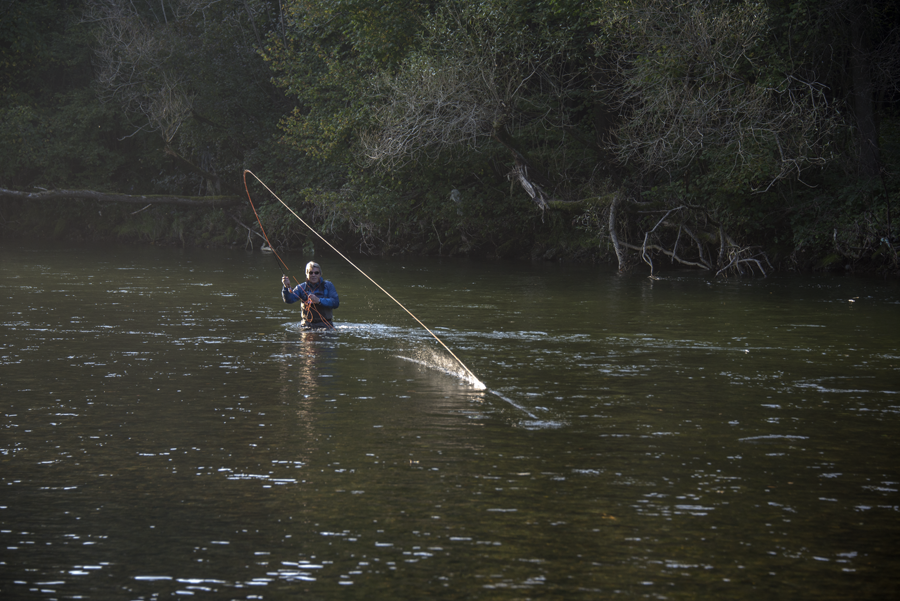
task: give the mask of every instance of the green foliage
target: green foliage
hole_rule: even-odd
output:
[[[60,40],[75,11],[71,3],[64,0],[5,0],[0,11],[2,22],[0,31],[0,96],[7,98],[19,96],[43,85],[40,78],[48,66],[65,59],[57,52]]]
[[[318,158],[331,158],[341,162],[349,159],[347,154],[353,150],[356,129],[367,119],[368,78],[378,69],[390,69],[414,42],[417,20],[427,8],[426,2],[402,0],[289,0],[284,3],[286,31],[271,32],[263,55],[277,74],[275,82],[300,103],[281,122],[287,139],[299,152]]]
[[[90,188],[96,186],[108,186],[109,182],[128,181],[126,173],[131,167],[126,164],[127,156],[123,151],[132,144],[120,142],[114,135],[120,122],[119,113],[109,106],[97,103],[91,91],[83,88],[57,94],[44,106],[16,105],[0,109],[0,184],[7,187],[35,185],[47,188]]]
[[[896,212],[900,202],[900,195],[895,182],[892,188],[886,188],[884,181],[870,180],[866,182],[856,182],[843,188],[835,187],[830,191],[811,198],[797,209],[792,218],[796,261],[809,263],[809,267],[830,269],[838,267],[861,270],[873,270],[894,275],[898,274],[897,235]]]
[[[640,0],[186,0],[125,2],[114,0],[7,0],[0,14],[0,187],[32,190],[36,187],[192,195],[242,193],[241,170],[249,167],[308,223],[346,248],[375,253],[411,252],[547,258],[609,258],[609,199],[621,198],[617,235],[634,247],[652,230],[655,245],[671,245],[689,226],[700,242],[715,247],[726,235],[738,245],[764,246],[787,265],[897,272],[897,225],[900,216],[897,105],[900,12],[881,0],[850,3],[843,0],[703,0],[692,3]],[[247,244],[247,227],[257,228],[248,206],[211,210],[98,206],[89,202],[32,203],[2,202],[0,226],[7,232],[68,238],[111,238],[162,244]],[[250,191],[273,245],[309,249],[317,240],[251,178]],[[544,211],[530,194],[537,186],[550,204]],[[880,129],[863,127],[867,110]]]

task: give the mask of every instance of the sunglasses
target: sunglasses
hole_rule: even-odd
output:
[[[309,275],[320,275],[320,271],[311,271],[310,270]]]

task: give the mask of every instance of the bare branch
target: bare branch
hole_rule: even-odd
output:
[[[141,17],[130,4],[105,0],[94,0],[89,2],[83,19],[101,24],[96,49],[97,80],[105,91],[105,98],[118,101],[128,113],[145,121],[140,127],[159,132],[167,143],[171,143],[178,131],[190,115],[193,108],[194,94],[189,92],[183,75],[169,66],[169,60],[177,46],[165,26],[155,26]],[[182,0],[170,3],[168,9],[177,19],[184,19],[215,2],[207,2]]]
[[[755,63],[750,51],[766,37],[767,9],[763,3],[749,2],[714,8],[706,1],[675,5],[665,0],[644,0],[636,3],[630,21],[633,28],[626,43],[632,45],[617,65],[618,74],[609,93],[619,98],[619,110],[627,117],[617,129],[611,149],[622,163],[636,163],[649,172],[684,167],[710,150],[734,156],[734,170],[750,169],[762,184],[760,189],[768,189],[773,183],[792,175],[799,175],[806,166],[824,164],[829,153],[829,138],[839,124],[835,113],[828,101],[825,86],[790,75],[774,86],[742,77]]]
[[[421,51],[408,59],[397,74],[384,76],[373,82],[375,96],[383,100],[374,109],[374,127],[362,138],[365,155],[372,163],[388,169],[462,147],[475,148],[492,138],[503,143],[502,136],[526,122],[545,121],[549,124],[553,106],[530,106],[527,116],[519,107],[529,87],[537,87],[543,94],[551,97],[566,94],[563,86],[551,73],[553,63],[560,60],[560,49],[542,45],[523,32],[505,33],[488,22],[473,22],[447,8],[430,24],[429,41]],[[536,95],[531,93],[528,100],[533,103]]]

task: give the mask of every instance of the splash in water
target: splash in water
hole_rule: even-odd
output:
[[[471,385],[477,390],[485,390],[486,386],[472,374],[466,370],[460,368],[459,363],[437,353],[430,349],[424,349],[417,352],[415,358],[407,357],[401,355],[397,355],[398,358],[418,364],[430,369],[436,370],[459,379]]]

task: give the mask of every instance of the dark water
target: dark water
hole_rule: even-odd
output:
[[[787,277],[723,282],[681,271],[654,282],[640,275],[620,277],[593,267],[419,259],[360,260],[359,265],[427,324],[487,386],[485,391],[455,374],[454,360],[406,314],[339,258],[317,257],[342,297],[337,332],[301,333],[298,312],[280,301],[276,261],[258,253],[117,247],[21,248],[5,244],[0,272],[0,594],[5,599],[149,599],[188,596],[220,599],[601,599],[897,599],[900,591],[900,294],[897,284],[846,278]],[[298,273],[307,258],[287,257]]]

